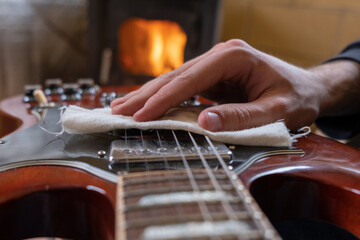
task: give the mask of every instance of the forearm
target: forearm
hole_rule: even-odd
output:
[[[330,62],[308,70],[314,75],[314,84],[318,83],[323,86],[317,97],[319,98],[319,116],[328,116],[352,114],[360,111],[360,64],[356,62],[348,60],[339,60]]]

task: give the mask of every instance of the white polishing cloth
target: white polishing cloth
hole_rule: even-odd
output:
[[[212,140],[230,144],[256,146],[291,146],[294,139],[290,134],[283,121],[281,121],[254,128],[236,131],[211,132],[200,127],[197,123],[198,115],[204,109],[199,107],[177,107],[169,110],[164,116],[157,120],[145,122],[136,122],[130,116],[112,115],[110,108],[103,108],[89,110],[75,106],[68,106],[62,116],[62,123],[65,131],[69,133],[76,134],[96,133],[105,132],[118,129],[128,129],[133,128],[145,130],[154,129],[162,129],[183,130],[199,134],[206,135]]]

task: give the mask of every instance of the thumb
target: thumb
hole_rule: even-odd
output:
[[[260,103],[250,102],[252,103],[236,104],[225,104],[211,107],[206,109],[201,112],[198,118],[198,125],[203,128],[212,131],[231,131],[245,129],[259,126],[273,122],[277,121],[279,118],[272,112],[268,103]]]

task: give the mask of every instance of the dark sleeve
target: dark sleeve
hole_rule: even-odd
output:
[[[327,62],[344,59],[349,60],[351,60],[360,63],[360,39],[354,42],[349,45],[336,56],[325,62]]]
[[[316,119],[316,125],[325,133],[331,137],[339,139],[348,139],[360,133],[360,112],[354,115],[350,115],[331,117],[324,117]],[[351,60],[356,62],[360,64],[360,38],[346,47],[341,53],[325,62],[329,62],[337,60]],[[353,104],[359,104],[358,102]]]
[[[317,127],[322,131],[329,136],[333,138],[340,139],[349,139],[355,136],[360,133],[360,114],[355,114],[353,115],[340,116],[326,117],[322,117],[317,119],[316,122]]]

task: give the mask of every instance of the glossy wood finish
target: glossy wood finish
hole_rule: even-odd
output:
[[[242,180],[246,183],[254,197],[273,222],[294,219],[316,219],[332,223],[342,227],[360,237],[360,151],[356,149],[330,139],[311,134],[299,140],[299,141],[293,145],[306,151],[304,156],[280,156],[264,159],[253,166],[240,176]]]
[[[0,137],[7,135],[16,130],[20,130],[25,129],[35,124],[37,121],[36,117],[29,114],[30,104],[24,104],[22,100],[24,96],[18,95],[13,97],[6,99],[0,102],[0,117],[1,121],[0,130]]]
[[[360,237],[360,151],[330,139],[311,134],[309,136],[299,139],[295,146],[305,151],[304,156],[292,156],[288,155],[268,158],[262,160],[251,167],[245,172],[240,177],[249,189],[265,212],[273,222],[295,219],[315,219],[333,223],[344,228]],[[0,205],[6,204],[39,192],[73,189],[81,189],[85,191],[96,192],[94,196],[89,197],[95,205],[100,204],[96,209],[115,209],[115,184],[107,182],[83,171],[64,167],[49,167],[43,166],[16,169],[0,173]],[[17,96],[0,102],[0,115],[7,134],[13,131],[23,129],[35,123],[36,119],[28,114],[27,106],[21,102],[22,96]],[[94,98],[84,99],[76,104],[90,108],[99,106],[99,95]],[[103,229],[108,239],[112,239],[114,230],[113,223],[111,219]],[[116,92],[132,90],[132,88],[104,88],[103,91],[110,92],[116,90]],[[108,236],[107,231],[113,232]]]
[[[72,168],[50,166],[42,167],[28,167],[2,172],[0,179],[0,233],[1,239],[22,239],[43,236],[51,236],[72,239],[114,239],[115,209],[115,202],[116,184],[105,181],[86,172]]]

